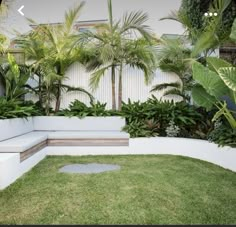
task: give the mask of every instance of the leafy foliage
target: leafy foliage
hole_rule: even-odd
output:
[[[225,124],[221,124],[220,126],[215,128],[209,133],[208,140],[212,142],[216,143],[220,146],[227,146],[236,147],[236,129],[233,129],[229,127],[229,126]]]
[[[112,108],[113,110],[117,109],[116,100],[115,84],[116,82],[116,72],[119,71],[118,108],[120,111],[122,99],[122,83],[123,67],[126,65],[136,68],[144,72],[145,81],[149,82],[152,77],[155,67],[155,50],[152,44],[153,34],[149,26],[145,25],[149,16],[141,11],[135,11],[124,14],[123,19],[117,21],[113,19],[112,1],[108,0],[108,7],[109,23],[105,24],[101,24],[96,27],[98,31],[94,32],[89,31],[82,34],[80,41],[85,44],[89,45],[88,56],[83,56],[84,64],[87,70],[92,73],[90,80],[90,86],[93,90],[97,88],[101,79],[109,69],[111,72],[112,100]],[[137,38],[137,32],[142,38]]]
[[[21,97],[26,94],[28,91],[26,88],[26,84],[31,74],[29,67],[23,65],[19,66],[16,62],[14,57],[12,55],[8,54],[8,63],[0,65],[0,80],[3,84],[5,89],[5,95],[8,100],[23,98]]]
[[[162,136],[166,136],[166,129],[171,121],[177,126],[178,126],[180,130],[178,134],[179,137],[206,138],[206,136],[211,127],[210,116],[206,111],[198,112],[201,110],[182,102],[178,103],[168,102],[161,102],[154,97],[148,99],[148,101],[143,103],[139,102],[133,102],[133,103],[129,100],[127,104],[123,103],[121,113],[120,113],[126,120],[126,127],[123,129],[129,133],[130,133],[131,137],[138,137],[158,135]]]
[[[197,38],[197,34],[203,33],[206,28],[207,24],[206,16],[205,18],[204,13],[206,12],[217,12],[219,17],[221,18],[221,21],[216,31],[216,34],[219,38],[221,40],[228,36],[229,36],[230,32],[234,19],[236,16],[236,1],[234,0],[209,0],[199,1],[187,0],[183,0],[181,6],[180,11],[185,14],[188,19],[189,25],[189,26],[194,33],[195,35],[195,39]],[[218,12],[217,9],[223,10]]]
[[[65,87],[67,92],[76,91],[80,91],[90,96],[92,95],[80,87],[76,88],[63,85],[65,78],[65,74],[69,67],[75,62],[79,61],[81,48],[77,43],[78,37],[75,31],[74,26],[80,15],[81,10],[84,6],[84,2],[79,3],[65,13],[63,24],[53,25],[50,24],[46,25],[40,25],[30,19],[30,23],[34,25],[34,29],[28,36],[19,36],[18,42],[26,53],[27,58],[33,62],[31,66],[33,71],[38,77],[39,86],[33,89],[32,90],[39,95],[39,100],[42,105],[46,106],[46,113],[49,114],[50,103],[54,98],[55,102],[55,113],[60,109],[61,97],[62,93]]]
[[[182,0],[182,4],[179,10],[172,13],[167,17],[161,19],[169,19],[177,21],[181,23],[185,29],[185,33],[190,41],[194,47],[191,54],[194,57],[198,57],[202,54],[204,54],[204,57],[208,56],[212,50],[216,49],[219,45],[228,40],[230,35],[231,27],[236,16],[236,0],[194,0]],[[204,12],[216,12],[218,16],[208,17],[204,16]]]
[[[18,118],[22,118],[27,117],[41,115],[41,113],[39,109],[32,103],[31,102],[25,103],[20,101],[12,100],[7,100],[6,98],[2,97],[0,97],[0,119]]]
[[[211,128],[212,124],[210,120],[213,116],[211,114],[200,108],[196,108],[183,102],[178,103],[168,102],[162,102],[153,97],[144,102],[132,102],[129,100],[127,104],[123,102],[121,111],[106,110],[106,105],[99,102],[92,102],[89,107],[77,100],[71,103],[68,109],[63,110],[57,113],[57,115],[70,117],[75,116],[82,118],[88,116],[120,116],[126,119],[126,125],[123,130],[129,133],[133,137],[144,137],[167,136],[166,128],[170,127],[170,122],[173,122],[178,130],[178,136],[181,137],[199,138],[204,139]]]
[[[189,91],[192,85],[192,79],[190,63],[190,59],[191,51],[186,45],[186,40],[179,38],[171,39],[165,38],[160,40],[159,41],[157,51],[157,57],[158,67],[164,72],[168,72],[175,73],[178,77],[177,81],[173,83],[166,83],[154,86],[151,91],[152,92],[159,90],[167,89],[164,93],[163,96],[170,94],[180,95],[184,99],[188,99],[187,92],[185,91]]]
[[[232,129],[236,128],[236,120],[234,114],[227,107],[227,105],[223,98],[225,96],[230,97],[236,105],[236,79],[235,81],[236,72],[235,67],[229,66],[223,67],[228,64],[224,61],[216,58],[207,58],[207,61],[209,61],[209,68],[208,68],[197,62],[193,64],[193,78],[200,84],[195,86],[193,90],[193,97],[195,101],[198,105],[203,106],[208,109],[211,109],[214,105],[220,110],[214,115],[213,121],[217,119],[223,115],[228,121],[232,128]]]
[[[66,116],[70,117],[75,116],[81,118],[83,118],[89,116],[111,116],[116,113],[115,112],[106,110],[106,104],[103,104],[98,101],[96,102],[91,102],[91,105],[89,106],[78,100],[76,100],[70,104],[68,109],[62,110],[56,114],[59,116]]]

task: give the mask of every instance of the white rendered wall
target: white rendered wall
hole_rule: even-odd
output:
[[[26,119],[22,118],[18,118],[10,119],[0,120],[0,141],[1,141],[14,137],[30,132],[34,130],[33,127],[33,125],[32,118],[30,117]]]
[[[160,154],[165,154],[185,156],[198,159],[212,163],[233,171],[236,172],[236,148],[232,148],[228,147],[219,148],[217,144],[209,143],[208,141],[192,139],[180,138],[155,137],[157,138],[140,138],[130,139],[129,146],[125,147],[49,147],[51,146],[45,148],[48,155],[132,155],[139,154],[137,155]]]
[[[20,154],[18,153],[10,153],[12,154],[6,153],[0,153],[0,190],[4,189],[8,186],[14,182],[25,173],[27,172],[40,162],[40,161],[44,159],[46,155],[46,150],[42,149],[42,150],[38,152],[29,158],[22,162],[20,162]]]
[[[42,117],[34,117],[33,120],[34,130],[39,131],[121,131],[122,129],[125,125],[125,119],[124,119],[120,117],[86,117],[82,119],[80,119],[77,117],[70,117],[72,118],[67,117],[57,116],[46,117],[40,116]]]

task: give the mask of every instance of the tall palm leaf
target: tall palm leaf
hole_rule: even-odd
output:
[[[31,20],[34,25],[34,31],[29,35],[25,37],[20,37],[19,42],[25,51],[27,56],[28,60],[33,60],[33,63],[31,65],[34,72],[39,78],[39,89],[46,89],[47,96],[50,100],[46,100],[48,106],[51,99],[49,92],[51,88],[51,96],[55,97],[56,101],[55,109],[56,113],[60,108],[61,96],[64,89],[63,82],[66,72],[71,65],[75,62],[79,60],[79,56],[81,51],[80,47],[76,47],[76,34],[74,30],[74,25],[80,15],[81,10],[84,6],[84,2],[77,5],[65,13],[64,23],[56,25],[39,25]],[[91,99],[91,94],[81,88],[73,88],[67,90],[68,92],[77,90],[86,93]],[[44,94],[46,93],[39,90],[39,94]],[[45,99],[40,95],[41,99]]]
[[[115,85],[116,71],[117,67],[119,70],[119,76],[120,80],[119,85],[119,89],[121,92],[122,80],[121,82],[122,72],[123,66],[127,64],[134,66],[136,62],[128,62],[127,57],[127,53],[124,52],[127,48],[127,43],[135,38],[134,34],[138,33],[142,37],[149,41],[153,38],[153,34],[149,26],[145,25],[148,18],[147,14],[140,11],[128,13],[123,16],[123,20],[115,21],[113,18],[112,5],[112,1],[108,0],[108,9],[109,23],[97,26],[97,32],[95,33],[89,31],[84,33],[79,37],[79,41],[83,43],[89,43],[90,49],[89,53],[84,62],[86,67],[88,71],[93,72],[90,82],[90,84],[93,89],[97,87],[100,81],[100,80],[107,70],[111,70],[112,99],[112,109],[116,109]],[[146,78],[150,73],[150,71],[147,62],[141,60],[135,65],[144,71]],[[137,57],[138,51],[137,49],[136,56]],[[121,97],[121,94],[118,95]]]

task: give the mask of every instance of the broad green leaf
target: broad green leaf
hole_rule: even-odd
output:
[[[236,19],[235,19],[233,24],[230,36],[230,38],[236,42]]]
[[[201,64],[197,62],[196,61],[193,65],[193,77],[206,91],[208,93],[212,96],[219,98],[223,96],[224,95],[229,95],[229,90],[227,86],[224,83],[218,74],[212,71],[205,67]]]
[[[211,110],[215,102],[217,101],[216,98],[208,94],[205,89],[201,86],[199,85],[197,85],[193,87],[192,92],[192,96],[194,100],[195,103],[199,106],[205,107],[207,110]]]
[[[236,92],[236,68],[234,67],[224,67],[219,69],[219,75],[224,82],[229,88],[235,92]]]
[[[208,66],[209,69],[218,73],[218,70],[223,67],[231,67],[232,65],[228,62],[222,59],[215,57],[208,57],[206,58]]]

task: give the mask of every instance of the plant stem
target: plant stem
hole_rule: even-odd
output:
[[[112,110],[116,110],[116,102],[115,87],[115,66],[113,65],[111,69],[112,77]]]
[[[119,73],[119,81],[118,96],[118,110],[121,110],[122,102],[122,87],[123,89],[122,84],[122,77],[123,67],[123,63],[121,63]]]

